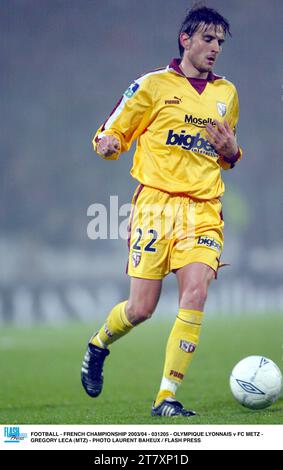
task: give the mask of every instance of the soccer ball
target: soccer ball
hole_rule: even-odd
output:
[[[279,398],[283,384],[281,371],[273,361],[263,356],[249,356],[238,362],[232,371],[230,378],[230,387],[233,395],[238,402],[247,408],[256,409],[262,409],[268,407]]]

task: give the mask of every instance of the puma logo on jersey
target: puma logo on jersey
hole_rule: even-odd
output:
[[[174,96],[173,99],[168,99],[163,102],[166,104],[180,104],[182,102],[182,98],[180,98],[176,96]]]

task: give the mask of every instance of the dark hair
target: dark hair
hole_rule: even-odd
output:
[[[212,24],[216,26],[220,25],[223,29],[225,35],[228,31],[228,33],[231,37],[230,26],[228,20],[226,19],[215,10],[199,4],[196,4],[192,9],[188,11],[179,31],[178,40],[180,55],[182,57],[184,49],[180,42],[180,34],[185,31],[189,36],[193,35],[201,24],[209,25]]]

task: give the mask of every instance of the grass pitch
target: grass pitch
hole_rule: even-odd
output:
[[[205,319],[200,343],[184,383],[178,393],[178,399],[186,406],[196,410],[198,415],[192,418],[151,418],[150,413],[151,404],[158,389],[162,372],[165,346],[173,321],[161,320],[157,317],[138,327],[127,336],[112,346],[110,356],[106,359],[104,391],[99,398],[92,399],[86,395],[80,384],[80,372],[81,362],[89,335],[100,325],[100,321],[90,326],[74,324],[59,328],[41,327],[26,329],[4,328],[0,334],[0,377],[1,381],[0,394],[0,424],[7,424],[275,424],[283,424],[283,396],[267,410],[254,411],[244,408],[237,403],[232,396],[229,388],[229,375],[234,365],[242,358],[249,355],[264,355],[275,361],[283,371],[283,319],[278,315],[267,314],[263,317],[254,315],[238,317],[225,316]]]

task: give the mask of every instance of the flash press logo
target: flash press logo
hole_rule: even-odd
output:
[[[20,426],[10,427],[6,426],[8,427],[4,427],[4,442],[7,443],[17,443],[27,438],[27,433],[21,433],[20,430]]]

